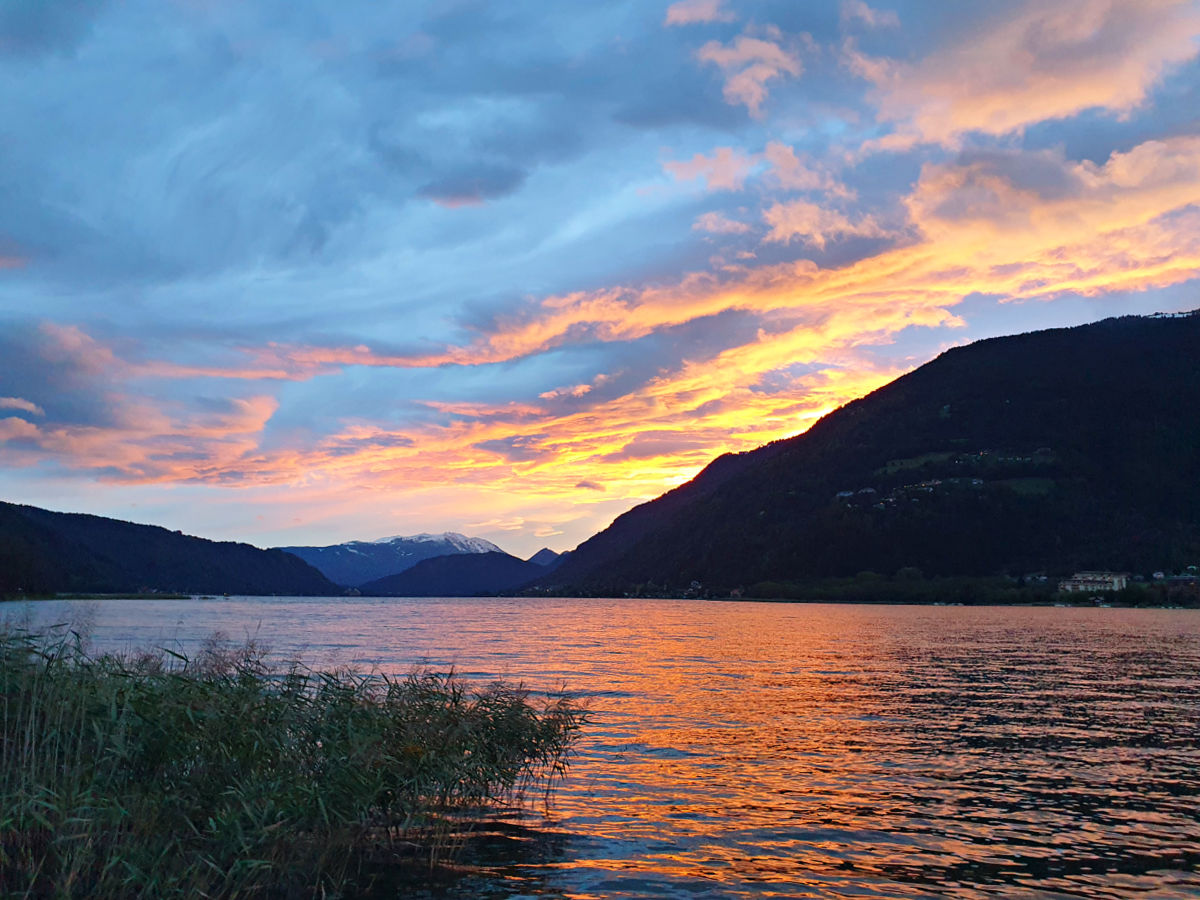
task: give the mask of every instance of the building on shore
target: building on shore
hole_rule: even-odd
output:
[[[1099,592],[1118,591],[1123,589],[1128,585],[1129,573],[1121,573],[1094,571],[1076,572],[1070,579],[1065,579],[1059,582],[1059,591],[1068,593],[1081,592]]]

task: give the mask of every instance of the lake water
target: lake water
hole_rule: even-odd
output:
[[[478,842],[464,856],[465,874],[430,892],[436,897],[711,897],[1196,898],[1200,892],[1200,612],[1164,610],[835,606],[655,600],[445,600],[234,598],[191,601],[113,601],[41,604],[33,608],[39,621],[87,620],[98,647],[191,646],[216,629],[237,640],[253,635],[284,656],[404,672],[420,665],[480,679],[505,676],[539,689],[566,687],[587,698],[593,714],[579,753],[550,810]],[[0,613],[15,617],[22,607],[10,603]]]

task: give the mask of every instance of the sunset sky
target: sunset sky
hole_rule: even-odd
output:
[[[699,0],[566,3],[229,0],[7,0],[0,8],[0,499],[122,518],[262,545],[325,543],[446,529],[487,537],[516,554],[573,547],[630,507],[690,478],[714,457],[804,431],[818,416],[959,344],[987,336],[1200,305],[1200,1],[1062,0],[1025,3]]]

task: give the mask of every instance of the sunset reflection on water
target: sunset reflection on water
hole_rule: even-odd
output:
[[[512,678],[544,691],[565,687],[585,698],[592,712],[579,755],[547,812],[498,826],[467,848],[463,874],[432,891],[431,897],[676,897],[1197,897],[1200,889],[1200,615],[1193,611],[831,606],[640,600],[336,600],[236,598],[210,601],[106,602],[89,606],[98,645],[192,644],[217,628],[237,639],[254,633],[281,655],[403,672],[418,666],[455,670],[471,679]],[[79,610],[39,610],[57,621]]]

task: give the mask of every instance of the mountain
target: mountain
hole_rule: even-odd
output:
[[[357,541],[322,547],[295,546],[278,548],[303,560],[317,569],[329,579],[339,585],[356,586],[407,570],[423,560],[451,554],[474,554],[502,552],[496,545],[484,539],[469,537],[452,531],[440,534],[420,534],[409,536],[393,536],[369,542]]]
[[[686,588],[693,580],[715,590],[769,581],[918,569],[925,575],[1056,574],[1091,568],[1143,572],[1200,563],[1200,312],[1159,317],[1125,317],[1083,326],[992,339],[949,350],[922,367],[822,418],[802,435],[715,460],[692,481],[619,517],[609,528],[586,541],[552,574],[540,579],[540,590],[589,594]]]
[[[547,548],[543,548],[526,560],[531,563],[551,569],[556,568],[569,557],[569,551],[564,553],[558,553]]]
[[[53,512],[39,508],[0,502],[0,594],[22,591],[34,593],[71,592],[121,593],[148,590],[188,593],[323,595],[340,593],[336,586],[301,560],[277,550],[264,550],[240,543],[210,541],[161,528],[90,515]]]
[[[545,573],[546,567],[498,551],[474,554],[451,554],[424,560],[403,572],[362,585],[361,593],[368,596],[470,596],[494,594],[523,587]]]

